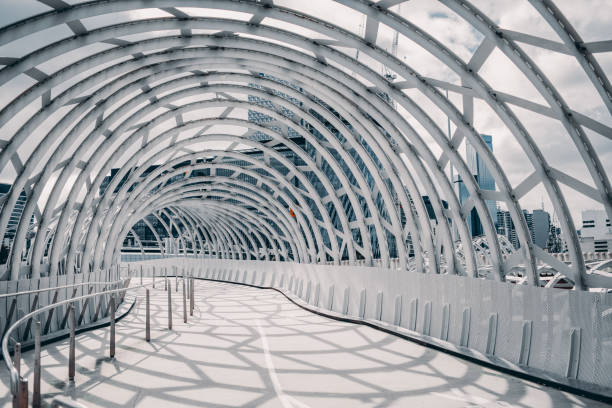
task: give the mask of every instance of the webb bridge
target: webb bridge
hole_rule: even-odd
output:
[[[580,32],[605,22],[612,9],[605,1],[587,11],[548,0],[529,0],[511,7],[484,1],[325,0],[309,2],[282,0],[35,0],[3,4],[0,34],[0,177],[6,185],[0,208],[0,329],[4,367],[0,397],[16,406],[119,406],[405,406],[419,402],[432,405],[589,406],[612,399],[612,257],[601,245],[611,245],[612,86],[609,79],[612,36],[591,41]],[[603,213],[605,238],[587,251],[578,215],[587,208]],[[542,241],[532,208],[539,202],[553,213]]]

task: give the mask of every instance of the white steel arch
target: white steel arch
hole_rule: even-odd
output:
[[[23,190],[28,198],[11,247],[8,278],[18,280],[32,215],[37,233],[27,254],[29,275],[37,277],[48,268],[50,274],[96,269],[116,264],[124,238],[142,218],[161,246],[162,239],[145,218],[150,212],[162,222],[169,237],[176,231],[184,252],[203,255],[205,247],[232,259],[252,259],[260,247],[274,251],[275,259],[332,263],[380,260],[385,267],[397,256],[401,270],[464,275],[504,280],[510,271],[523,273],[523,282],[540,285],[538,263],[543,262],[573,282],[574,288],[612,287],[610,278],[588,273],[562,185],[599,203],[612,219],[612,192],[608,172],[584,129],[611,140],[612,132],[606,121],[586,116],[571,108],[521,43],[572,56],[583,69],[608,113],[612,114],[612,87],[595,54],[611,50],[608,43],[586,44],[559,9],[549,0],[529,1],[559,38],[557,42],[500,28],[493,19],[465,0],[439,1],[483,36],[469,60],[463,59],[429,32],[396,12],[401,1],[338,0],[334,2],[366,18],[363,36],[295,7],[290,9],[271,1],[200,0],[98,1],[55,3],[57,8],[0,28],[0,45],[18,46],[26,35],[65,24],[75,35],[56,39],[19,57],[2,57],[0,88],[26,76],[33,81],[0,110],[0,172],[15,174],[0,214],[0,235],[4,235],[14,207]],[[591,179],[583,180],[549,164],[540,145],[513,109],[517,107],[557,121],[572,141]],[[540,185],[559,218],[570,259],[566,265],[533,244],[519,201]],[[474,99],[485,104],[513,137],[533,172],[519,183],[512,183],[501,161],[488,149],[475,126]],[[460,84],[427,76],[383,49],[378,38],[383,27],[394,30],[460,77]],[[480,72],[493,52],[500,52],[533,85],[544,104],[496,90]],[[510,255],[487,210],[487,199],[504,203],[516,228],[520,249]],[[481,188],[458,149],[467,142],[474,148],[495,180],[495,191]],[[465,221],[474,208],[485,232],[475,247]],[[44,63],[83,50],[82,56],[46,74]],[[469,194],[468,200],[459,199],[448,169],[456,170]],[[450,140],[435,117],[441,111],[456,128]],[[243,116],[250,111],[265,115],[269,124],[247,122]],[[188,8],[223,11],[227,17],[202,17]],[[169,13],[169,17],[150,19],[145,11],[155,8]],[[451,91],[464,98],[461,110],[442,91]],[[143,14],[132,21],[111,18],[127,11]],[[372,61],[384,65],[393,75],[380,75]],[[430,103],[424,106],[406,90],[417,92]],[[86,29],[91,17],[99,18],[98,28]],[[269,137],[260,143],[250,140],[258,133]],[[248,21],[231,15],[237,12],[252,16]],[[206,187],[215,199],[196,193]],[[226,148],[203,147],[222,142]],[[95,44],[100,51],[84,51]],[[434,215],[424,203],[426,195]],[[307,36],[302,29],[321,37]]]

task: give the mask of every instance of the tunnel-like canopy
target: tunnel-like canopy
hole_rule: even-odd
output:
[[[91,271],[115,264],[129,239],[145,250],[143,231],[154,236],[154,245],[162,253],[219,258],[339,264],[344,261],[397,266],[405,270],[504,280],[511,276],[526,284],[540,285],[541,270],[552,271],[578,288],[612,287],[610,277],[589,272],[579,244],[573,207],[580,203],[612,213],[609,152],[612,138],[612,88],[598,58],[610,66],[611,40],[586,42],[552,0],[533,0],[521,5],[535,29],[524,33],[502,25],[504,8],[458,0],[426,1],[370,0],[106,0],[88,1],[41,0],[8,2],[15,8],[0,33],[0,91],[0,175],[11,182],[0,212],[0,234],[8,244],[6,279]],[[523,208],[542,200],[557,217],[568,256],[565,262],[535,244]],[[554,74],[561,63],[570,66],[596,104],[595,108],[561,86],[567,79]],[[496,206],[510,218],[518,249],[499,233]],[[474,159],[492,182],[487,188],[474,174]],[[454,41],[452,32],[469,34],[470,44]],[[494,132],[494,152],[481,134]],[[419,5],[430,10],[422,19]]]

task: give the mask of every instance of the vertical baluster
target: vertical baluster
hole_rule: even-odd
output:
[[[13,358],[12,362],[13,366],[17,371],[18,381],[16,385],[16,389],[12,399],[13,403],[13,408],[19,408],[20,392],[20,384],[21,376],[20,378],[21,358],[21,343],[17,342],[14,347],[13,354]],[[7,325],[8,327],[8,322]]]
[[[172,330],[172,310],[171,291],[171,285],[169,281],[168,300],[168,329],[171,330]]]
[[[18,376],[20,376],[21,370],[21,343],[17,342],[15,345],[14,349],[13,364],[18,374]]]
[[[18,392],[17,407],[20,408],[28,408],[28,380],[25,378],[19,377]]]
[[[40,321],[36,321],[34,326],[35,334],[34,341],[35,339],[34,348],[34,379],[32,400],[32,404],[33,408],[39,408],[41,405],[41,396],[40,392],[41,382],[41,346],[40,342],[41,330],[41,325]]]
[[[74,306],[71,302],[69,309],[69,322],[70,330],[69,353],[69,381],[74,381],[75,373],[75,346],[76,320]]]
[[[111,294],[110,301],[110,352],[110,356],[112,359],[115,355],[115,298],[114,294]]]
[[[194,302],[194,279],[192,275],[190,278],[190,316],[193,316]]]
[[[187,317],[186,298],[186,288],[184,275],[182,280],[183,298],[183,311],[184,323],[187,323]]]
[[[147,342],[150,342],[150,294],[149,289],[146,289],[146,317],[145,334],[145,338]]]

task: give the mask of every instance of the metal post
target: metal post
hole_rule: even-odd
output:
[[[21,366],[21,343],[17,342],[14,347],[14,352],[13,359],[12,363],[16,370],[18,375],[18,379],[21,380],[20,372]],[[17,408],[20,406],[19,403],[20,391],[19,386],[20,388],[20,384],[18,381],[17,388],[17,392],[13,396],[13,408]]]
[[[156,272],[155,267],[153,267],[152,279],[153,279],[152,287],[155,288],[155,284]]]
[[[143,285],[143,267],[141,263],[140,268],[140,285]]]
[[[169,281],[168,300],[168,329],[171,330],[172,328],[172,310],[171,291],[171,284]]]
[[[146,289],[146,317],[145,334],[145,338],[147,342],[150,342],[150,294],[149,289]]]
[[[168,290],[168,280],[167,271],[167,267],[164,267],[165,279],[165,283],[164,290]]]
[[[19,375],[20,375],[21,367],[21,343],[17,342],[15,345],[14,349],[13,364],[18,374]]]
[[[182,285],[183,293],[183,311],[184,323],[187,323],[187,317],[186,298],[186,290],[185,279],[183,275]]]
[[[74,381],[75,373],[75,342],[76,322],[74,306],[71,302],[69,309],[69,322],[70,330],[69,353],[69,381]]]
[[[110,303],[110,307],[111,311],[110,316],[110,356],[112,359],[115,355],[115,298],[114,294],[111,294]]]
[[[193,316],[194,304],[194,280],[193,276],[191,277],[190,278],[190,316]]]
[[[173,266],[173,268],[175,276],[175,291],[178,292],[178,270],[176,266]]]
[[[32,404],[33,408],[39,408],[41,405],[41,395],[40,391],[41,383],[41,346],[40,342],[41,332],[41,325],[40,321],[36,321],[34,328],[35,333],[34,342],[34,376],[33,393]]]
[[[18,390],[17,398],[17,402],[16,406],[19,408],[28,408],[28,380],[25,378],[19,377]]]

